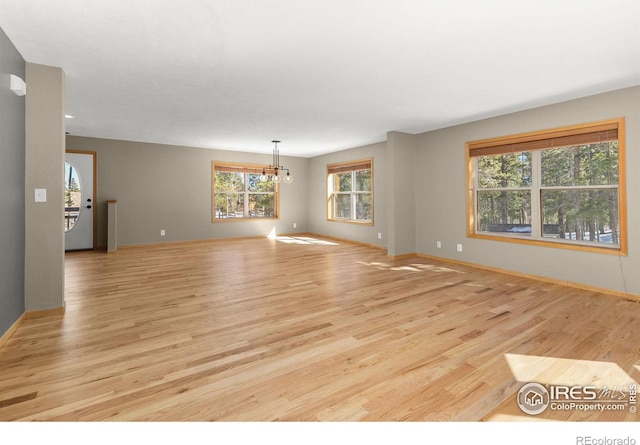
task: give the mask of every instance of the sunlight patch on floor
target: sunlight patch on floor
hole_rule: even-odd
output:
[[[275,239],[280,242],[288,244],[314,245],[320,245],[333,246],[340,245],[337,243],[318,239],[310,237],[304,237],[282,236],[276,236]]]
[[[365,266],[372,267],[376,268],[380,270],[388,270],[390,267],[390,265],[386,263],[378,262],[369,262],[357,261],[356,264],[360,264]]]
[[[390,270],[397,271],[408,271],[419,272],[422,270],[421,269],[411,266],[399,266],[397,267],[390,267]]]
[[[445,267],[441,266],[438,266],[430,264],[411,264],[411,266],[422,270],[426,270],[434,272],[446,272],[465,273],[465,272]]]
[[[515,378],[521,382],[535,382],[543,384],[560,385],[592,385],[600,387],[627,387],[632,383],[637,383],[623,370],[616,363],[537,356],[532,356],[517,354],[505,354],[505,358]]]
[[[487,421],[498,422],[513,422],[532,421],[553,422],[557,422],[554,420],[546,419],[529,416],[521,415],[516,415],[501,413],[497,413],[487,417]]]
[[[455,272],[456,273],[466,273],[457,270],[435,265],[414,263],[409,265],[399,266],[393,266],[387,263],[381,262],[369,262],[359,261],[356,263],[370,267],[374,267],[381,270],[403,271],[416,272],[420,272],[427,271],[439,273]]]

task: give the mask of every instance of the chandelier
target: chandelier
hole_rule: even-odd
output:
[[[264,182],[268,181],[270,176],[273,183],[278,183],[282,180],[284,182],[288,184],[293,182],[293,178],[290,174],[289,169],[284,168],[284,166],[280,165],[279,152],[277,144],[281,142],[277,140],[273,140],[274,145],[273,156],[273,163],[267,167],[263,168],[262,173],[260,176],[260,181]],[[281,178],[282,172],[286,172],[286,176],[283,178]]]

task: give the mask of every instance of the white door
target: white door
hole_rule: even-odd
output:
[[[95,208],[94,187],[94,165],[95,153],[73,153],[67,152],[65,158],[65,247],[65,251],[76,250],[94,249],[94,212]]]

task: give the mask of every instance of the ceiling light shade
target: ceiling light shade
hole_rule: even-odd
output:
[[[12,92],[18,96],[24,96],[26,93],[26,84],[23,79],[18,76],[11,74],[10,77],[10,88]]]
[[[260,181],[264,182],[268,180],[268,175],[271,175],[271,180],[276,184],[281,182],[281,180],[288,184],[293,183],[293,178],[290,173],[288,169],[281,165],[280,166],[279,152],[277,144],[281,142],[281,141],[275,140],[271,141],[274,143],[273,158],[272,164],[267,167],[263,168],[262,174],[259,176]],[[280,173],[286,172],[286,176],[282,179]]]

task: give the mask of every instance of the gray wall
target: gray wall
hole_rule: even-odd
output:
[[[388,202],[388,255],[397,256],[415,253],[416,233],[415,191],[416,171],[415,167],[416,149],[416,135],[397,132],[389,132],[387,136],[387,162],[385,166],[384,173],[387,179],[389,197]]]
[[[117,200],[117,238],[119,246],[164,242],[267,235],[275,228],[277,234],[303,232],[308,231],[307,209],[307,159],[281,156],[281,163],[291,171],[295,181],[291,184],[281,184],[280,218],[276,220],[248,220],[211,223],[211,162],[216,161],[268,164],[272,162],[272,156],[260,154],[92,138],[67,136],[67,150],[93,151],[97,153],[98,246],[106,248],[107,218],[107,200]],[[161,238],[159,230],[166,230],[166,235]],[[294,230],[293,223],[298,224]]]
[[[0,117],[0,190],[0,335],[1,337],[25,311],[24,294],[24,254],[25,232],[24,226],[25,200],[25,97],[16,96],[9,88],[10,74],[14,74],[25,80],[25,62],[4,32],[0,28]]]
[[[359,147],[316,157],[309,160],[309,174],[307,179],[309,186],[308,204],[309,224],[309,231],[315,233],[383,247],[387,247],[387,239],[389,235],[387,230],[388,178],[386,174],[387,157],[387,145],[385,141],[375,144]],[[373,158],[373,187],[374,197],[373,212],[374,218],[373,225],[365,225],[332,221],[327,220],[327,165],[363,159]],[[378,239],[378,233],[382,233],[382,239]]]
[[[640,201],[638,194],[640,185],[640,87],[634,87],[449,128],[419,135],[416,168],[420,177],[416,182],[416,252],[453,259],[586,285],[640,295],[640,231]],[[465,143],[470,141],[601,120],[626,116],[628,240],[629,248],[628,257],[532,246],[485,240],[466,238],[465,163]],[[456,252],[456,243],[463,243],[463,253]],[[442,249],[436,249],[436,240],[442,240]]]
[[[64,162],[65,140],[65,76],[62,69],[38,64],[26,63],[27,94],[26,99],[25,174],[25,303],[27,312],[64,307]],[[47,202],[35,202],[34,192],[37,188],[46,189]]]

